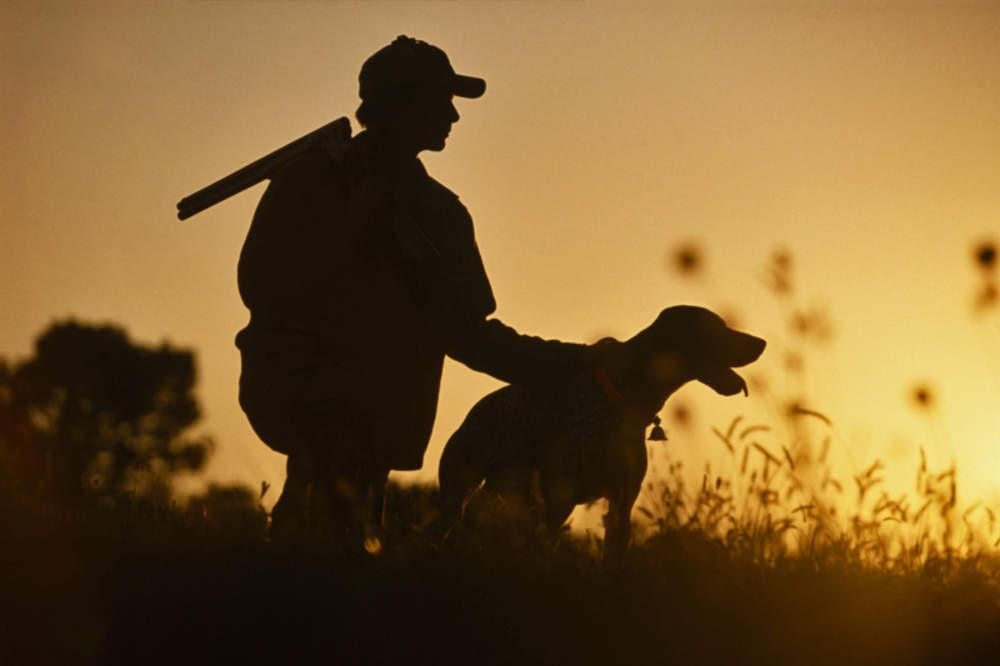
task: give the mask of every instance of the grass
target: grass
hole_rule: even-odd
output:
[[[640,528],[637,542],[619,567],[604,567],[595,535],[566,533],[554,542],[509,533],[500,517],[463,544],[442,550],[422,538],[419,527],[435,509],[434,488],[393,486],[388,505],[386,549],[377,557],[280,550],[266,540],[266,516],[249,489],[216,489],[184,507],[120,504],[69,512],[11,492],[3,504],[0,529],[6,536],[0,559],[5,596],[0,663],[170,664],[175,663],[481,663],[1000,664],[1000,599],[990,522],[981,527],[957,513],[954,473],[920,470],[921,493],[911,501],[878,493],[878,463],[856,478],[853,510],[837,512],[836,488],[813,461],[779,453],[757,440],[763,429],[737,422],[718,432],[728,440],[733,459],[745,463],[733,478],[713,477],[707,469],[699,486],[688,488],[680,463],[668,462],[645,488],[634,516]]]

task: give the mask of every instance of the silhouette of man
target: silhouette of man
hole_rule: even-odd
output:
[[[485,91],[485,80],[456,74],[442,49],[402,35],[366,60],[359,75],[361,104],[355,116],[364,129],[337,151],[314,149],[274,176],[259,204],[240,257],[238,275],[240,294],[252,317],[235,341],[241,353],[240,403],[256,432],[268,446],[287,455],[287,479],[271,518],[274,538],[325,534],[354,545],[373,538],[380,522],[384,488],[390,470],[419,470],[431,434],[445,355],[508,383],[537,384],[560,381],[595,368],[596,348],[521,335],[491,316],[497,306],[474,237],[472,218],[457,196],[428,175],[417,156],[423,150],[443,151],[451,126],[460,119],[452,97],[479,98]]]

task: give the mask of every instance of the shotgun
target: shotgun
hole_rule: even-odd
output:
[[[269,178],[296,157],[308,151],[318,142],[323,142],[332,154],[350,139],[351,135],[350,123],[348,117],[342,117],[301,137],[184,198],[177,203],[178,219],[184,220]]]

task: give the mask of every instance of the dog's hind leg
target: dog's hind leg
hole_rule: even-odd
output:
[[[439,515],[428,528],[427,534],[433,541],[442,541],[462,518],[466,502],[470,494],[483,483],[487,468],[470,454],[474,450],[467,441],[468,434],[460,428],[447,443],[439,465],[440,502],[438,507]]]

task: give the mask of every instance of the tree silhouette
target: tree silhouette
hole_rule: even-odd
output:
[[[169,496],[171,474],[201,469],[213,444],[207,437],[187,437],[184,432],[200,418],[200,410],[193,392],[196,376],[194,353],[165,343],[155,348],[132,343],[124,329],[110,325],[89,325],[70,320],[53,324],[36,339],[34,356],[13,365],[0,360],[0,461],[12,481],[23,488],[46,491],[55,497],[72,502],[126,494],[141,498],[164,499]]]

